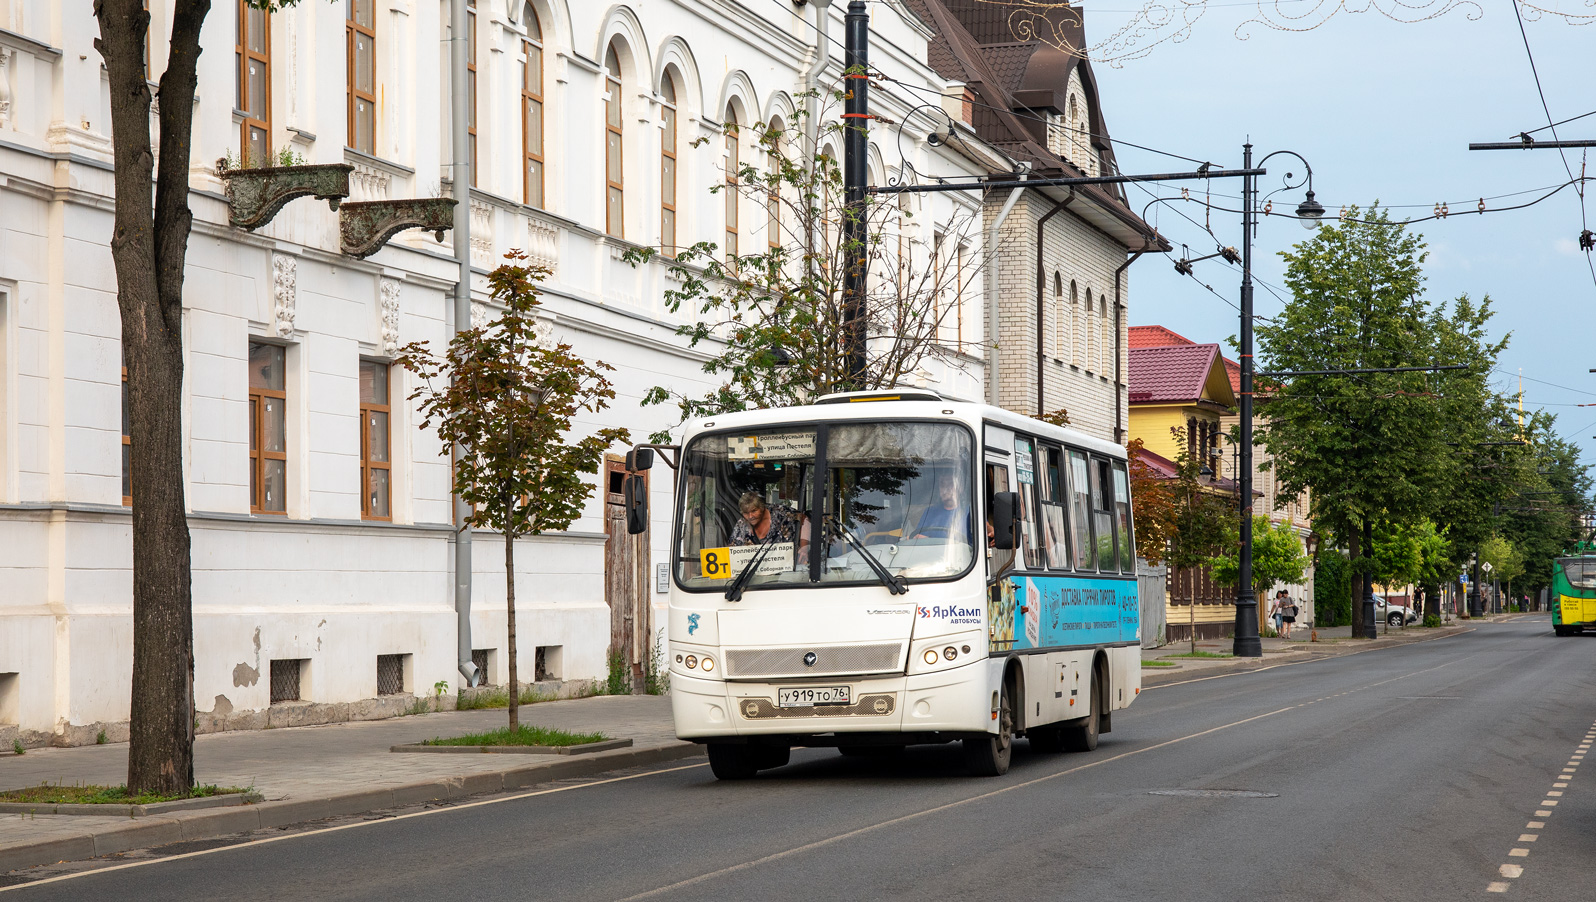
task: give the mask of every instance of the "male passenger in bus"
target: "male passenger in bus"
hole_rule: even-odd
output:
[[[967,505],[962,482],[955,470],[948,469],[938,473],[936,480],[938,500],[926,509],[915,529],[913,539],[938,538],[951,539],[962,532],[966,543],[972,546],[975,544],[971,509]]]

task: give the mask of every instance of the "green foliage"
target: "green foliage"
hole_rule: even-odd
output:
[[[248,788],[232,787],[219,787],[213,784],[197,786],[185,793],[169,794],[131,792],[125,785],[112,786],[92,784],[64,785],[45,783],[35,786],[0,792],[0,803],[145,805],[191,798],[200,798],[249,792]]]
[[[1450,561],[1452,546],[1446,537],[1439,533],[1434,523],[1426,518],[1415,524],[1398,523],[1387,520],[1378,521],[1373,533],[1374,545],[1369,571],[1376,582],[1387,586],[1418,585],[1431,585],[1444,581],[1452,572]]]
[[[26,754],[26,749],[21,740],[19,739],[13,739],[12,749],[15,755],[21,756]]]
[[[664,644],[664,630],[659,630],[645,665],[645,692],[650,695],[662,695],[669,691],[670,678],[669,669],[665,659]]]
[[[467,693],[461,693],[457,705],[457,710],[470,710],[508,708],[509,704],[509,693],[507,687],[491,687]],[[545,692],[532,685],[523,684],[518,687],[518,704],[527,705],[554,700],[555,693]]]
[[[1426,628],[1437,628],[1441,626],[1441,618],[1435,614],[1427,614],[1423,619],[1422,626]]]
[[[1253,558],[1252,581],[1256,597],[1263,598],[1276,583],[1296,584],[1302,582],[1310,561],[1306,555],[1301,541],[1290,523],[1273,524],[1265,516],[1253,516]],[[1239,579],[1239,531],[1232,523],[1229,535],[1233,543],[1210,561],[1214,580],[1219,584],[1234,587]]]
[[[561,747],[601,742],[611,738],[602,733],[575,733],[554,728],[519,725],[514,728],[504,728],[448,738],[434,738],[421,744],[432,746],[534,746]]]
[[[100,729],[96,735],[96,745],[102,745],[107,744],[108,738],[106,730]]]
[[[702,371],[718,384],[706,394],[662,384],[645,392],[643,405],[673,404],[682,420],[727,412],[795,405],[836,390],[895,387],[915,378],[927,361],[985,354],[985,348],[960,336],[958,307],[948,300],[968,295],[981,277],[981,266],[959,248],[980,228],[979,216],[961,214],[932,234],[915,235],[911,212],[887,196],[868,195],[863,221],[866,241],[850,241],[841,225],[847,216],[839,161],[808,144],[802,124],[807,114],[801,98],[795,124],[783,131],[756,124],[740,127],[746,144],[750,135],[763,153],[761,169],[747,163],[757,155],[745,152],[737,181],[712,185],[710,193],[739,192],[743,209],[758,208],[755,219],[774,231],[747,253],[732,253],[709,241],[686,247],[629,249],[623,257],[634,266],[660,258],[672,276],[664,299],[671,312],[685,312],[691,322],[676,329],[687,345],[709,353]],[[850,261],[861,261],[870,274],[857,311],[844,304],[844,276]],[[853,341],[849,326],[856,311],[866,324],[865,372],[856,380],[849,364]],[[838,120],[828,112],[842,97],[834,93],[823,98],[820,143],[840,135]],[[900,265],[899,248],[914,258],[912,265]],[[669,441],[669,429],[655,434],[655,441]]]
[[[1232,540],[1232,522],[1237,516],[1234,512],[1233,499],[1218,493],[1201,481],[1199,463],[1188,454],[1184,428],[1171,429],[1177,445],[1182,449],[1175,461],[1177,472],[1172,488],[1170,545],[1166,560],[1175,569],[1184,569],[1208,565]]]
[[[421,378],[410,398],[419,401],[423,429],[436,426],[447,456],[458,447],[464,453],[454,468],[454,491],[474,508],[467,521],[473,527],[494,529],[513,537],[567,529],[581,514],[594,486],[582,476],[596,473],[607,447],[630,439],[625,428],[601,428],[572,442],[568,438],[579,417],[606,409],[616,393],[605,374],[615,368],[598,360],[590,364],[572,353],[571,344],[554,341],[536,317],[539,287],[548,270],[519,264],[525,254],[512,250],[488,278],[492,297],[506,308],[498,319],[487,325],[457,333],[442,358],[435,356],[424,341],[403,347],[397,361]]]
[[[1488,574],[1482,574],[1482,579],[1486,581],[1494,580],[1504,584],[1509,583],[1523,572],[1524,564],[1522,556],[1508,539],[1498,536],[1492,536],[1482,543],[1478,552],[1481,563],[1490,563],[1492,568]]]
[[[611,650],[607,656],[607,678],[601,694],[608,695],[630,695],[632,691],[630,670],[624,657],[619,651]]]
[[[1318,553],[1315,566],[1314,593],[1314,606],[1316,625],[1320,627],[1332,627],[1350,624],[1352,620],[1352,606],[1350,590],[1351,562],[1342,551],[1331,549],[1321,549]]]

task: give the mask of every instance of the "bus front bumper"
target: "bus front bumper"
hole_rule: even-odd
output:
[[[688,740],[856,733],[975,733],[989,731],[991,701],[985,660],[926,674],[839,678],[817,681],[756,682],[705,680],[672,672],[670,693],[677,737]],[[849,686],[852,703],[846,706],[778,707],[778,689],[803,686]]]

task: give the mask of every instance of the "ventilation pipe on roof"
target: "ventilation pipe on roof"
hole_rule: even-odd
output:
[[[988,403],[999,407],[999,361],[998,324],[1001,309],[999,291],[1000,287],[995,260],[999,246],[999,235],[1001,228],[1023,191],[1023,187],[1015,187],[1011,191],[989,230],[985,247],[988,262],[986,273],[989,284],[987,293],[988,303],[988,333],[985,337],[988,345]],[[1027,161],[1017,163],[1018,180],[1023,181],[1029,180],[1032,164]]]

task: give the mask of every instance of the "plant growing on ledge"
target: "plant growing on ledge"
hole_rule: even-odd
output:
[[[462,451],[454,470],[454,491],[473,507],[467,525],[501,531],[505,544],[509,728],[517,729],[519,708],[514,544],[517,537],[568,528],[580,515],[594,485],[582,477],[596,472],[608,446],[630,440],[626,428],[604,428],[573,441],[570,436],[577,416],[604,410],[616,394],[605,374],[614,368],[602,362],[589,363],[572,353],[570,344],[554,342],[547,325],[537,321],[538,283],[548,271],[520,263],[526,255],[514,250],[489,277],[491,296],[506,308],[497,321],[456,334],[442,357],[434,355],[424,341],[403,347],[397,361],[420,377],[421,384],[409,397],[420,402],[423,429],[436,425],[448,458],[457,446]]]

